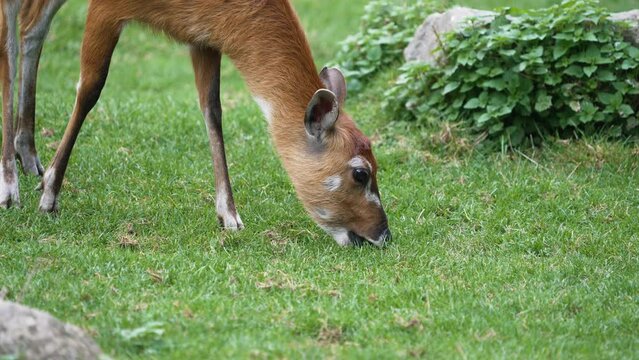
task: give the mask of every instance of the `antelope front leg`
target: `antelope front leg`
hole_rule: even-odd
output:
[[[220,98],[220,73],[221,55],[219,51],[209,48],[202,48],[193,46],[191,50],[191,54],[200,104],[205,120],[209,137],[214,166],[216,197],[216,207],[218,219],[224,228],[235,230],[243,228],[243,224],[236,209],[229,178],[224,145],[222,126],[222,112]]]
[[[0,75],[2,78],[3,94],[3,129],[2,158],[0,162],[0,207],[4,208],[8,208],[12,205],[19,206],[19,201],[18,178],[15,160],[15,155],[13,122],[14,82],[16,73],[17,53],[17,40],[16,23],[17,15],[19,10],[20,2],[16,0],[0,1],[2,7],[0,23]]]
[[[81,72],[74,109],[62,139],[51,165],[44,174],[41,187],[43,191],[39,207],[42,212],[55,212],[58,207],[58,197],[71,153],[84,119],[95,105],[105,84],[113,51],[118,41],[122,25],[115,20],[102,16],[102,9],[99,1],[91,1],[89,9],[81,53]]]
[[[44,8],[38,19],[29,19],[27,15],[23,14],[21,19],[22,53],[21,74],[18,107],[18,120],[16,126],[15,148],[17,156],[20,161],[24,174],[43,175],[44,170],[37,155],[34,138],[36,97],[36,89],[37,75],[40,57],[44,41],[49,30],[50,24],[54,16],[65,0],[51,0]]]

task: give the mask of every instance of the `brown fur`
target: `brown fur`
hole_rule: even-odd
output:
[[[217,99],[205,100],[210,96],[213,69],[203,69],[198,64],[216,59],[214,54],[220,52],[228,55],[245,78],[253,95],[265,100],[272,106],[271,132],[277,149],[301,199],[310,212],[320,206],[336,214],[334,225],[314,218],[324,226],[342,226],[370,238],[377,238],[380,229],[386,229],[386,217],[381,207],[365,201],[362,188],[353,183],[347,163],[355,155],[362,155],[373,165],[371,190],[377,195],[376,164],[370,148],[370,142],[358,129],[348,115],[342,112],[331,134],[319,151],[311,146],[304,125],[305,110],[316,91],[324,86],[316,70],[306,38],[292,6],[285,0],[91,0],[83,44],[81,81],[74,111],[51,168],[55,170],[54,179],[50,185],[55,195],[59,191],[70,153],[85,116],[97,100],[107,75],[111,55],[123,26],[130,21],[141,22],[201,51],[193,52],[196,77],[202,108],[215,107]],[[335,174],[342,174],[345,186],[337,193],[329,194],[322,184],[322,179]],[[230,189],[225,160],[216,157],[215,167],[218,186],[226,186]],[[213,151],[224,152],[221,130],[210,134]],[[221,120],[221,109],[219,116],[213,114],[209,124],[214,124]]]
[[[9,30],[7,24],[10,20],[6,18],[9,14],[5,14],[5,0],[0,3],[0,12],[2,16],[0,18],[0,75],[2,79],[3,134],[2,159],[2,163],[0,164],[3,168],[4,177],[6,182],[12,182],[17,180],[14,177],[14,172],[11,168],[10,163],[15,159],[15,151],[13,142],[14,138],[13,98],[15,74],[12,73],[10,63],[12,60],[10,56],[7,44],[9,36]]]
[[[0,7],[0,12],[2,12],[2,17],[0,17],[0,76],[2,77],[3,117],[3,135],[2,162],[0,165],[5,169],[9,168],[8,162],[12,161],[15,156],[15,151],[13,143],[14,136],[13,121],[13,103],[10,72],[9,65],[9,60],[6,46],[2,46],[7,43],[8,30],[6,24],[4,11]],[[13,176],[13,171],[4,171],[4,177],[7,182],[14,181]]]

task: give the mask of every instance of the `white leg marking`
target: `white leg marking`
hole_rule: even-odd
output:
[[[332,175],[323,180],[323,184],[326,188],[328,191],[332,192],[336,191],[340,188],[342,183],[342,179],[340,175]]]
[[[55,168],[51,168],[46,171],[42,181],[43,185],[43,193],[41,197],[39,208],[41,212],[54,212],[58,210],[57,198],[57,194],[53,190],[53,183],[55,176]]]
[[[225,229],[236,230],[242,229],[244,226],[240,217],[238,213],[234,213],[227,207],[228,201],[228,196],[225,190],[220,190],[216,196],[216,207],[217,215],[221,220]]]
[[[12,205],[19,206],[20,204],[18,182],[18,176],[16,167],[15,160],[11,160],[8,164],[9,164],[7,171],[13,172],[12,180],[6,182],[4,170],[5,172],[4,166],[0,163],[0,208],[8,208]]]
[[[272,106],[268,101],[261,97],[255,95],[254,99],[256,103],[257,103],[264,115],[267,122],[270,124],[272,120]]]

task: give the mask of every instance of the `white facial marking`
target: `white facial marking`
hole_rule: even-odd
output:
[[[346,246],[351,245],[350,239],[349,239],[347,230],[340,228],[333,228],[321,226],[322,228],[334,238],[338,245],[342,246]]]
[[[56,210],[57,206],[57,197],[53,189],[53,184],[55,176],[55,168],[51,168],[46,171],[42,181],[43,183],[43,193],[40,202],[40,209],[43,211],[52,211]]]
[[[360,156],[355,156],[357,157],[352,158],[348,163],[349,166],[353,168],[366,168],[370,171],[372,170],[372,166],[371,165],[367,160]]]
[[[326,188],[328,191],[332,192],[337,191],[340,187],[342,183],[342,179],[340,175],[332,175],[323,180],[323,184]]]
[[[369,242],[378,247],[382,247],[384,244],[386,239],[385,238],[381,238],[376,240],[367,239]]]
[[[329,220],[332,218],[332,214],[329,210],[322,208],[319,208],[315,209],[315,211],[316,215],[323,220]]]
[[[368,187],[365,194],[367,201],[374,203],[379,207],[381,207],[381,202],[379,198],[376,194],[372,193]]]
[[[338,245],[344,246],[355,245],[351,241],[348,235],[348,230],[341,228],[334,228],[320,225],[321,228],[334,238]],[[367,241],[376,246],[381,247],[385,244],[386,238],[382,237],[378,239],[371,239],[367,237],[366,238]]]
[[[272,105],[266,100],[258,96],[255,96],[254,99],[256,103],[257,103],[265,117],[266,121],[270,124],[272,121]]]
[[[362,167],[366,168],[370,171],[372,171],[372,166],[367,160],[360,156],[356,156],[350,160],[348,164],[353,168],[362,168]],[[370,188],[370,182],[367,186],[365,194],[367,201],[374,203],[379,207],[381,207],[381,202],[379,196],[373,193]]]
[[[82,83],[82,79],[81,74],[77,84],[76,85],[76,92],[79,93]]]

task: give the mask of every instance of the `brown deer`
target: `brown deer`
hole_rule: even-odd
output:
[[[0,75],[3,87],[3,128],[2,159],[0,163],[0,207],[8,208],[12,205],[19,206],[18,174],[15,159],[19,159],[25,174],[42,175],[44,171],[37,155],[34,140],[37,71],[44,40],[48,32],[51,20],[66,0],[0,0],[0,10],[2,14],[0,18]],[[18,100],[17,121],[14,121],[14,93],[19,51],[21,52],[20,82]],[[18,41],[18,21],[20,30],[20,45]]]
[[[368,139],[342,109],[347,94],[344,76],[336,69],[324,69],[317,73],[306,38],[291,4],[286,0],[90,0],[81,54],[81,71],[74,108],[62,140],[51,165],[43,175],[40,211],[55,212],[58,206],[58,197],[70,155],[84,119],[97,102],[107,78],[111,57],[123,27],[131,21],[143,23],[168,35],[178,41],[190,45],[200,103],[207,127],[214,162],[217,216],[225,229],[239,229],[243,227],[234,202],[225,157],[219,87],[221,53],[227,54],[242,74],[268,122],[273,141],[300,199],[314,220],[342,245],[359,244],[367,241],[380,247],[391,238],[386,216],[381,203],[376,179],[377,165]]]

